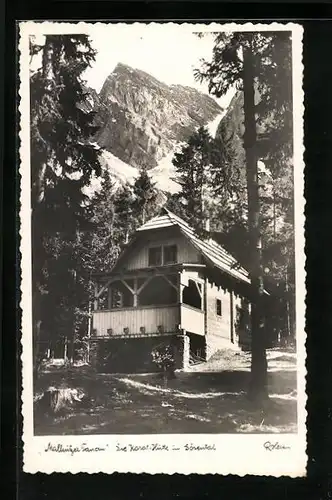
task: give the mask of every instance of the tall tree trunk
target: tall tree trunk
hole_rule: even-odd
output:
[[[68,345],[67,353],[68,361],[72,364],[74,360],[75,350],[75,315],[76,297],[77,277],[77,273],[75,269],[73,269],[70,274],[69,278],[73,282],[71,283],[72,293],[71,298],[72,302],[70,306],[70,310],[69,312],[70,318],[68,322],[68,335],[67,339]]]
[[[41,235],[43,228],[39,227],[44,223],[41,216],[42,211],[41,205],[44,200],[45,188],[45,180],[47,165],[50,160],[50,154],[49,147],[44,138],[39,135],[40,140],[45,146],[45,161],[40,164],[36,179],[33,187],[34,189],[32,204],[32,245],[33,287],[32,307],[33,319],[33,337],[34,353],[33,358],[34,376],[38,377],[38,371],[40,347],[41,318],[42,300],[40,289],[40,281],[41,271],[43,264],[41,261],[43,253],[43,241]],[[54,53],[53,43],[50,36],[46,36],[42,57],[43,75],[47,83],[47,90],[51,90],[52,81],[54,78],[52,57]]]
[[[276,203],[276,196],[275,183],[275,179],[273,179],[273,234],[274,244],[276,241]]]
[[[291,323],[290,319],[289,294],[288,274],[288,270],[286,265],[285,285],[286,305],[286,318],[287,338],[287,342],[289,342],[291,334]]]
[[[91,299],[89,299],[88,310],[88,317],[87,336],[86,353],[84,356],[84,362],[86,363],[90,363],[90,341],[92,330],[92,304]],[[90,280],[91,282],[91,277]]]
[[[257,159],[256,144],[257,146],[255,108],[254,69],[254,63],[252,47],[252,35],[248,34],[248,42],[243,51],[243,79],[244,101],[244,121],[245,127],[244,144],[246,159],[246,169],[248,204],[248,218],[250,250],[250,271],[252,295],[251,320],[251,350],[252,354],[251,369],[251,378],[249,390],[249,398],[259,401],[268,398],[267,383],[267,368],[263,311],[263,301],[264,291],[262,261],[262,247],[260,231],[260,212],[259,189]]]
[[[39,308],[40,302],[39,292],[37,290],[33,295],[32,304],[32,308],[33,316],[32,320],[33,326],[33,334],[32,332],[33,338],[33,371],[34,381],[36,381],[38,377],[39,372],[40,352],[40,336],[41,338],[40,331],[41,327],[40,312]]]
[[[46,87],[50,91],[52,82],[54,79],[53,62],[54,48],[54,44],[53,46],[54,40],[51,34],[45,37],[45,45],[44,45],[42,62],[43,70],[43,76],[47,83]]]

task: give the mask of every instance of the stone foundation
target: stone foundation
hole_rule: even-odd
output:
[[[190,345],[190,341],[189,337],[185,334],[180,334],[182,335],[177,335],[177,346],[178,354],[177,359],[176,368],[183,369],[185,369],[184,370],[189,368],[189,361]]]
[[[101,372],[108,373],[140,373],[157,372],[161,369],[153,362],[152,355],[152,350],[161,345],[171,345],[174,353],[175,369],[183,368],[189,366],[189,340],[186,336],[176,334],[172,335],[164,335],[149,337],[123,338],[107,338],[95,339],[90,342],[90,354],[89,358],[91,366]]]

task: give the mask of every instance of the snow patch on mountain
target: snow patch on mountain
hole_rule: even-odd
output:
[[[114,189],[115,191],[127,183],[133,185],[135,178],[139,175],[138,169],[127,164],[108,151],[103,150],[100,156],[100,162],[102,171],[108,171],[112,178],[114,183]],[[83,190],[84,194],[90,197],[95,193],[99,191],[101,187],[102,178],[97,176],[93,175],[89,186]]]
[[[215,138],[218,127],[222,119],[226,113],[227,111],[227,109],[222,112],[223,113],[218,114],[215,118],[206,125],[206,127],[210,135],[214,138]]]
[[[134,181],[138,174],[138,169],[129,165],[118,158],[113,154],[109,152],[104,150],[101,155],[100,163],[103,169],[107,168],[112,177],[121,184],[125,184],[127,182],[132,185]]]
[[[184,142],[177,142],[168,154],[161,158],[156,167],[149,170],[149,174],[153,182],[155,182],[156,186],[159,190],[173,194],[180,191],[180,186],[177,180],[177,174],[176,169],[172,162],[173,158],[175,152],[180,150]],[[101,155],[101,164],[103,169],[107,169],[114,179],[115,185],[115,189],[123,185],[127,182],[132,185],[139,174],[139,169],[124,162],[114,155],[114,154],[104,150]],[[206,126],[212,136],[215,136],[218,125],[225,113],[224,111],[220,114],[218,114],[216,118],[209,122]],[[94,179],[93,183],[94,189],[98,189],[98,179]]]
[[[150,170],[149,172],[153,181],[156,182],[157,187],[162,191],[171,193],[171,194],[179,192],[180,186],[176,181],[177,174],[175,167],[172,162],[174,151],[168,153],[165,157],[161,159],[157,166]]]

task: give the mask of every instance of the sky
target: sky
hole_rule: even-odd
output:
[[[212,60],[213,38],[211,34],[199,39],[195,34],[188,32],[173,32],[171,37],[165,30],[160,30],[160,34],[156,33],[133,30],[132,32],[128,31],[94,33],[90,35],[93,48],[97,50],[96,60],[92,67],[87,69],[84,76],[90,86],[99,92],[106,78],[113,70],[118,62],[126,64],[134,68],[145,71],[166,84],[180,84],[196,88],[204,93],[208,93],[207,83],[200,84],[194,80],[193,69],[200,67],[200,59]],[[227,105],[232,95],[230,92],[227,96],[216,100],[223,107]]]

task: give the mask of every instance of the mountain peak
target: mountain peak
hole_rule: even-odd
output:
[[[112,72],[105,81],[101,91],[101,95],[105,90],[105,86],[107,87],[108,82],[116,80],[129,79],[134,83],[148,85],[156,87],[162,89],[167,90],[168,86],[150,74],[140,69],[132,67],[128,65],[121,62],[118,62],[116,66]]]
[[[118,62],[111,74],[110,73],[109,77],[115,76],[121,74],[130,74],[137,73],[140,71],[139,70],[121,62]]]
[[[98,97],[98,105],[95,110],[100,129],[95,139],[99,145],[129,165],[138,168],[142,167],[153,168],[169,153],[174,150],[175,145],[188,139],[197,128],[210,122],[218,116],[222,110],[214,99],[194,88],[176,84],[169,86],[142,70],[133,68],[123,63],[119,62],[105,81]]]
[[[121,62],[118,62],[114,70],[115,71],[120,69],[123,70],[132,70],[133,68],[128,65]]]

